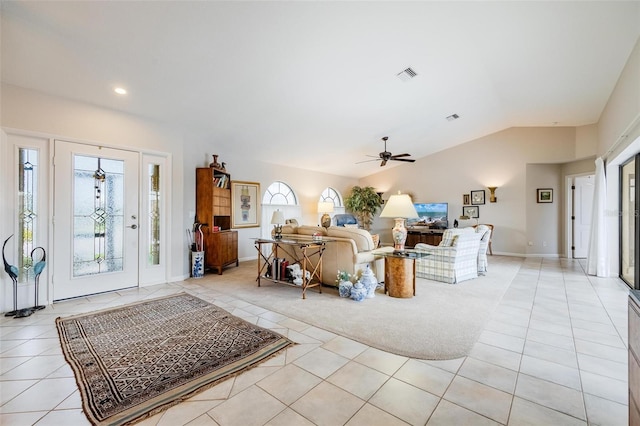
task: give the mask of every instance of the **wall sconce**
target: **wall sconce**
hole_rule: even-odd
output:
[[[492,203],[493,203],[497,202],[497,198],[495,194],[497,187],[487,187],[490,192],[490,197],[489,201]]]

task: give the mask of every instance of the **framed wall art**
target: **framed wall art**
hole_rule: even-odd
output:
[[[239,228],[260,227],[260,212],[260,184],[256,182],[231,181],[231,228]]]
[[[462,211],[462,215],[471,218],[475,218],[475,219],[479,218],[479,207],[477,206],[463,206]]]
[[[470,199],[470,194],[463,194],[463,205],[467,205],[471,204]]]
[[[549,188],[540,188],[538,189],[537,190],[537,203],[552,203],[553,201],[553,189]]]
[[[471,204],[474,205],[481,205],[485,204],[485,190],[474,190],[476,191],[471,191]]]

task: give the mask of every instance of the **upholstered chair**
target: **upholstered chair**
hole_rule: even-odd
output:
[[[351,214],[337,214],[333,217],[334,223],[335,221],[335,226],[340,226],[344,227],[344,225],[358,225],[358,222],[355,216]]]
[[[464,229],[447,229],[443,234],[443,238],[439,246],[435,246],[419,243],[415,245],[415,249],[429,254],[430,255],[416,260],[416,276],[419,277],[453,284],[478,277],[478,256],[482,234],[475,232],[472,227],[470,230]]]
[[[488,265],[487,251],[491,240],[491,236],[492,232],[490,227],[486,225],[479,225],[475,227],[475,232],[481,235],[479,250],[478,255],[478,274],[485,275],[487,271]]]

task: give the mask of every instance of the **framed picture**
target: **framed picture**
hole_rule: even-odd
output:
[[[553,189],[549,188],[541,188],[537,189],[537,202],[540,203],[552,203],[553,201]]]
[[[232,181],[231,184],[231,228],[239,228],[260,227],[260,194],[260,184],[256,182]]]
[[[479,207],[477,206],[463,206],[462,211],[462,215],[471,218],[479,218]]]
[[[476,191],[471,191],[471,204],[474,205],[481,205],[485,204],[485,190],[474,190]]]
[[[463,194],[463,205],[467,205],[471,204],[470,201],[470,194]]]

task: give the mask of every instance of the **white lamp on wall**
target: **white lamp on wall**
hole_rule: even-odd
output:
[[[279,210],[275,210],[277,211],[274,211],[272,217],[271,222],[274,226],[274,238],[277,239],[281,239],[282,237],[282,224],[285,223],[283,212]]]
[[[318,202],[318,212],[323,214],[321,218],[321,226],[327,228],[331,225],[331,218],[329,214],[334,211],[334,202]]]
[[[385,217],[394,218],[395,222],[395,225],[392,231],[394,243],[394,248],[397,250],[403,250],[407,235],[407,230],[405,226],[405,218],[417,218],[419,217],[411,199],[409,195],[399,193],[395,195],[391,195],[385,204],[385,206],[380,215],[380,217]]]

